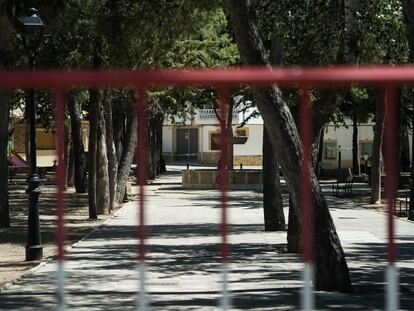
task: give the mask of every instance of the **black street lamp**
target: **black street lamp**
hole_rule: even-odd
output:
[[[41,180],[37,172],[36,145],[36,118],[35,95],[34,89],[31,89],[29,95],[29,104],[28,109],[30,136],[30,173],[28,177],[28,188],[26,192],[29,196],[28,232],[26,251],[26,261],[40,260],[43,256],[43,247],[41,243],[41,238],[39,218],[39,196],[41,193]],[[33,8],[29,10],[29,15],[21,19],[22,23],[24,27],[23,42],[29,61],[31,71],[35,72],[35,62],[37,53],[41,45],[43,37],[44,25],[36,9]]]
[[[338,147],[338,173],[337,173],[339,178],[341,176],[342,166],[341,168],[342,162],[342,153],[341,155],[342,151],[341,146],[340,144]]]

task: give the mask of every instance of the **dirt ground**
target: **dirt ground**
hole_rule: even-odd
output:
[[[28,195],[24,193],[27,187],[23,180],[17,184],[13,184],[9,186],[10,196],[9,200],[10,204],[11,227],[0,229],[0,290],[8,283],[18,278],[22,275],[29,269],[38,265],[41,261],[25,262],[25,248],[27,236],[27,227]],[[88,220],[88,201],[87,194],[76,194],[73,188],[69,188],[66,194],[66,218],[65,216],[67,230],[66,243],[69,246],[77,242],[99,225],[112,216],[121,206],[119,206],[109,215],[100,215],[98,220]],[[46,260],[56,255],[56,248],[54,244],[55,218],[55,209],[54,205],[55,189],[53,185],[44,185],[42,189],[42,193],[39,200],[40,212],[40,220],[44,258]]]

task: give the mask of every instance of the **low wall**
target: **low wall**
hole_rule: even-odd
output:
[[[234,155],[234,166],[239,167],[241,163],[244,166],[262,166],[262,155],[244,155],[242,156],[238,155]],[[220,157],[220,152],[205,152],[197,154],[197,162],[204,165],[217,165]],[[163,152],[163,156],[164,160],[168,163],[173,163],[177,160],[176,158],[176,154],[171,152]]]
[[[218,178],[218,170],[214,169],[201,169],[199,170],[182,170],[182,185],[183,189],[219,189]],[[233,170],[229,172],[229,188],[233,190],[262,190],[262,170]]]

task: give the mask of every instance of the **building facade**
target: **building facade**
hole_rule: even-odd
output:
[[[36,128],[37,166],[53,166],[55,161],[57,160],[56,147],[56,136],[54,130],[45,130],[39,123]],[[13,151],[15,152],[25,160],[26,141],[26,137],[28,137],[26,122],[20,118],[13,118],[11,125],[13,132],[13,134],[11,138]],[[89,125],[88,121],[82,121],[82,137],[85,150],[87,153],[88,143],[88,139]]]
[[[163,127],[163,155],[166,162],[186,162],[197,163],[205,165],[217,165],[220,153],[220,147],[215,138],[220,136],[220,126],[215,114],[214,109],[198,109],[192,117],[185,121],[176,118],[173,122],[167,117]],[[262,146],[263,122],[261,118],[251,119],[242,126],[243,121],[243,113],[238,113],[233,110],[232,123],[234,136],[243,137],[247,138],[244,143],[236,143],[234,146],[234,165],[239,166],[240,164],[250,166],[258,166],[262,164]]]
[[[175,162],[196,163],[203,165],[217,165],[219,157],[219,147],[214,141],[214,137],[220,135],[219,124],[213,109],[198,109],[192,119],[185,121],[176,119],[172,122],[168,120],[164,122],[163,131],[163,155],[167,163]],[[321,168],[324,173],[336,173],[339,168],[343,169],[352,168],[352,142],[353,130],[351,121],[347,120],[344,125],[327,124],[324,131]],[[249,115],[252,111],[244,113],[233,112],[233,131],[236,136],[247,136],[245,144],[234,144],[234,164],[237,168],[241,164],[245,166],[262,166],[262,147],[263,121],[261,117],[256,118],[244,123],[244,115]],[[358,160],[362,171],[353,174],[364,173],[365,166],[370,167],[371,163],[372,148],[374,133],[374,123],[358,124]],[[411,138],[409,150],[411,151]]]

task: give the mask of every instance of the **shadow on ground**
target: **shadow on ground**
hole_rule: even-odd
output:
[[[151,310],[215,310],[220,296],[220,269],[218,224],[207,222],[182,224],[156,224],[148,227],[148,277],[146,281]],[[95,232],[85,241],[73,249],[67,256],[67,293],[68,309],[81,310],[136,310],[135,304],[138,285],[136,234],[136,227],[129,225],[117,225],[113,223]],[[231,246],[230,285],[233,308],[240,310],[299,310],[299,303],[301,258],[297,255],[284,252],[285,244],[273,244],[263,240],[244,240],[244,236],[261,236],[263,228],[261,223],[238,223],[230,226],[230,234],[234,239]],[[316,292],[317,310],[384,310],[384,271],[386,264],[386,243],[356,242],[349,244],[345,250],[355,291],[349,294]],[[54,271],[56,267],[50,264],[36,273],[20,280],[16,286],[0,294],[0,310],[54,310],[56,301],[54,290]],[[414,281],[414,238],[410,235],[399,236],[399,247],[401,310],[414,310],[414,292],[411,285]],[[233,201],[229,208],[241,210],[261,208],[260,196],[239,196],[237,202]],[[188,204],[195,207],[202,206],[208,209],[217,209],[217,202],[199,192],[189,198]],[[347,210],[344,206],[336,204],[334,209]]]

